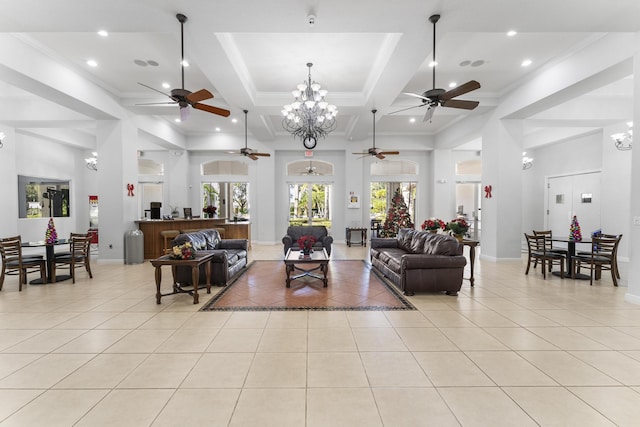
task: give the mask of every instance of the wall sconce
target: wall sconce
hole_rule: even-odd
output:
[[[611,137],[613,139],[615,146],[618,150],[623,151],[631,150],[632,148],[633,124],[633,122],[627,122],[628,129],[626,133],[620,133],[612,134]]]
[[[3,140],[5,139],[6,135],[5,136],[4,132],[0,132],[0,149],[3,148]]]
[[[86,165],[88,169],[95,171],[97,171],[97,152],[92,152],[92,157],[86,158],[85,159]]]
[[[525,170],[529,169],[532,167],[534,159],[526,156],[526,152],[523,152],[522,163],[522,169]]]

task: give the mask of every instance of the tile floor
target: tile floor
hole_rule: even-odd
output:
[[[623,302],[625,288],[614,288],[609,277],[595,284],[553,277],[543,281],[538,270],[524,276],[524,262],[477,262],[475,289],[465,280],[460,296],[420,295],[409,298],[419,312],[200,312],[187,295],[170,296],[155,304],[153,270],[149,263],[134,265],[93,262],[94,280],[79,272],[75,286],[68,281],[52,285],[29,286],[19,294],[15,277],[8,277],[0,296],[0,422],[1,426],[368,426],[415,426],[638,425],[640,418],[640,307]],[[368,249],[335,244],[333,259],[365,259]],[[252,245],[251,259],[282,259],[281,246]]]

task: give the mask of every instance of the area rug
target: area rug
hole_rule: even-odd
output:
[[[199,311],[241,311],[330,310],[362,311],[383,310],[417,310],[414,306],[396,290],[395,286],[372,269],[370,265],[361,260],[337,260],[329,262],[328,275],[328,287],[324,289],[322,281],[311,277],[305,277],[292,281],[290,289],[285,286],[286,273],[284,261],[255,261],[239,276],[231,284],[224,288],[202,307]]]

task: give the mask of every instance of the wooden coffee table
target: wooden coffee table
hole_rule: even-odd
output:
[[[287,276],[286,281],[286,287],[289,288],[291,281],[308,276],[323,281],[323,287],[328,287],[328,282],[327,277],[329,257],[327,254],[325,249],[320,250],[316,250],[307,257],[301,257],[301,251],[288,249],[284,261],[285,263]],[[300,267],[306,264],[318,265],[314,268],[307,269]],[[302,273],[292,277],[291,275],[295,270],[301,271]],[[318,270],[322,271],[322,275],[314,274],[313,272]]]
[[[201,252],[195,254],[195,258],[190,260],[173,259],[170,255],[164,255],[150,261],[155,268],[155,278],[157,291],[156,294],[156,300],[157,304],[161,304],[161,297],[181,293],[187,293],[193,296],[193,304],[198,304],[199,300],[198,294],[198,290],[206,287],[207,293],[211,293],[211,265],[210,261],[214,254]],[[176,268],[179,266],[191,267],[192,271],[192,289],[183,289],[176,281]],[[161,294],[161,283],[162,277],[161,266],[171,266],[173,278],[173,292]],[[205,264],[206,280],[206,284],[199,286],[199,266]]]

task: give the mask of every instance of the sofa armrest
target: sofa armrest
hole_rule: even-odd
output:
[[[323,247],[329,247],[333,242],[333,237],[328,235],[326,236],[325,236],[320,239],[322,243]]]
[[[293,237],[289,235],[285,235],[282,239],[282,243],[287,247],[288,247],[292,246],[294,241]]]
[[[398,247],[397,242],[398,242],[396,238],[371,238],[370,242],[370,246],[372,249],[379,248],[396,248]]]
[[[219,245],[217,249],[240,249],[247,250],[248,248],[248,240],[246,239],[224,239],[222,240],[221,240]]]
[[[464,268],[467,262],[465,257],[460,255],[453,256],[445,255],[436,255],[414,254],[406,254],[401,257],[402,269],[431,269],[454,268]]]

